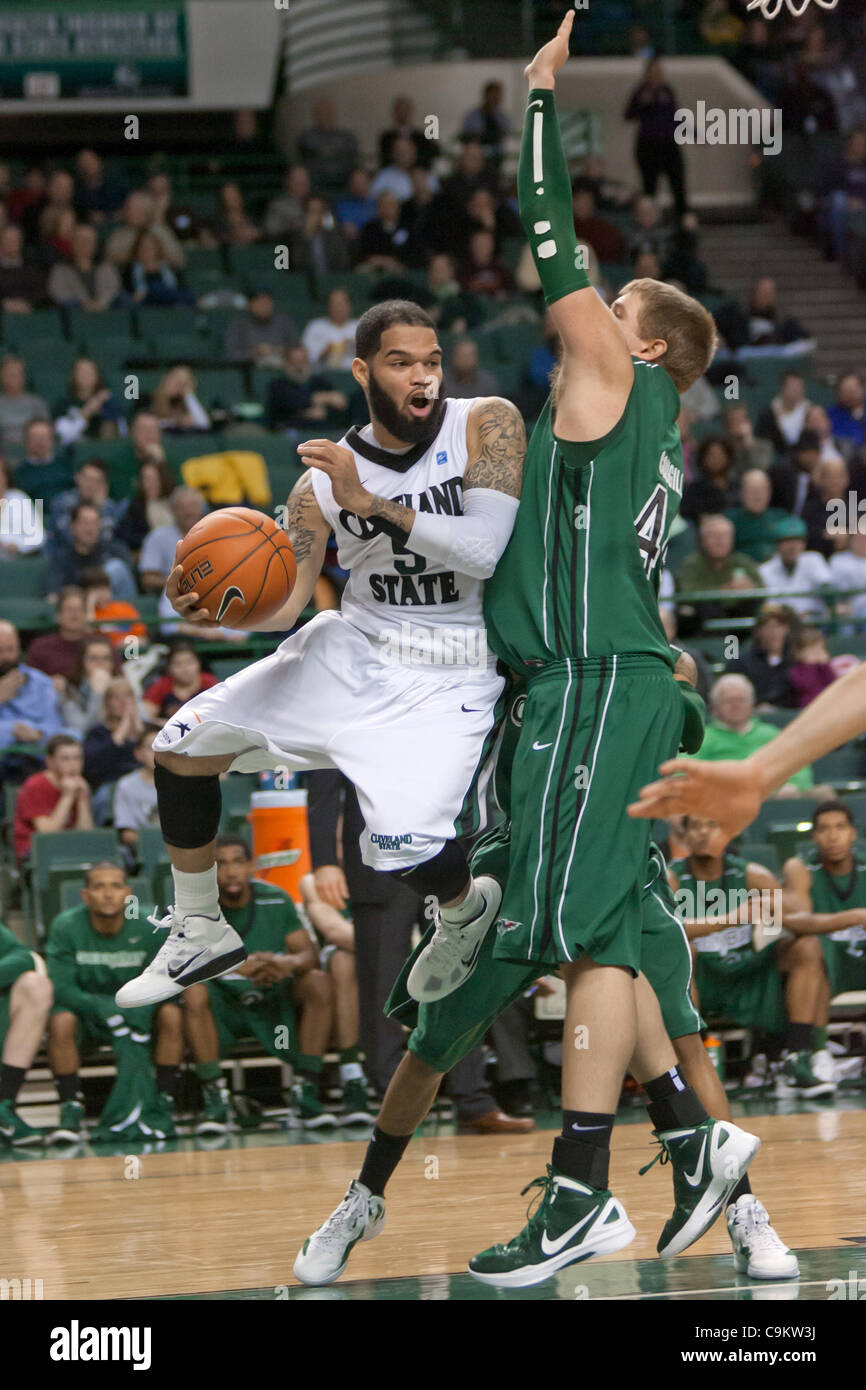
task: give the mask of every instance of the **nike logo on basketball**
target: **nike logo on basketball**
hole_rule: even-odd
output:
[[[547,743],[542,744],[537,741],[533,742],[533,751],[542,751],[552,746],[552,741]]]
[[[598,1215],[597,1206],[579,1221],[560,1236],[553,1240],[549,1239],[546,1230],[542,1233],[540,1245],[543,1253],[548,1256],[554,1255],[561,1251],[580,1230],[584,1226]]]
[[[220,602],[215,619],[217,623],[220,623],[231,604],[235,599],[239,599],[241,603],[245,603],[245,596],[242,590],[236,586],[230,586],[224,593]]]
[[[699,1156],[695,1171],[691,1174],[683,1172],[685,1177],[690,1186],[695,1187],[700,1184],[705,1150],[707,1139],[706,1134],[703,1139]]]

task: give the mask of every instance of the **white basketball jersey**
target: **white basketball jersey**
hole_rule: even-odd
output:
[[[380,517],[364,518],[340,508],[334,500],[329,476],[312,468],[313,489],[320,508],[336,536],[340,566],[350,572],[341,603],[342,616],[382,646],[383,654],[404,664],[492,667],[496,660],[485,640],[482,612],[483,581],[455,571],[409,550],[406,535]],[[386,452],[352,428],[339,443],[353,451],[361,483],[373,493],[421,512],[454,516],[462,514],[463,476],[467,464],[466,423],[473,399],[447,399],[440,432],[428,446],[418,445],[403,453]]]

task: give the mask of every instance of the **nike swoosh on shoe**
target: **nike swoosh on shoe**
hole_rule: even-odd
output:
[[[704,1134],[696,1168],[693,1174],[684,1173],[684,1177],[690,1186],[694,1187],[698,1186],[700,1182],[707,1140],[707,1136]]]
[[[553,1240],[548,1239],[547,1231],[543,1231],[540,1242],[542,1251],[545,1255],[551,1256],[557,1254],[581,1229],[588,1222],[598,1215],[598,1208],[596,1207],[559,1237]]]

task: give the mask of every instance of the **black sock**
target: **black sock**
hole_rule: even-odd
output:
[[[15,1101],[21,1086],[25,1078],[27,1069],[16,1067],[3,1063],[0,1067],[0,1101]]]
[[[647,1110],[655,1130],[661,1132],[674,1129],[695,1127],[709,1118],[695,1092],[687,1085],[680,1068],[676,1066],[658,1077],[642,1084],[648,1098]]]
[[[748,1173],[741,1178],[728,1197],[726,1205],[736,1202],[739,1197],[746,1194],[750,1194],[752,1190],[750,1185]]]
[[[811,1052],[813,1039],[813,1025],[789,1022],[785,1037],[785,1046],[786,1050],[793,1053],[804,1052]]]
[[[412,1136],[393,1136],[385,1133],[376,1126],[368,1146],[359,1179],[375,1196],[383,1196],[386,1184],[399,1163]]]
[[[611,1114],[564,1110],[562,1133],[554,1142],[552,1160],[553,1167],[565,1176],[599,1190],[606,1190],[609,1178],[610,1142],[615,1116]]]
[[[156,1069],[157,1088],[160,1093],[175,1097],[180,1074],[180,1067],[173,1065],[156,1064]]]
[[[76,1100],[80,1091],[80,1081],[77,1073],[59,1075],[55,1074],[54,1078],[60,1102],[64,1103]]]

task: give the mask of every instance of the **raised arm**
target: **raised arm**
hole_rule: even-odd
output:
[[[460,573],[484,580],[490,577],[509,540],[517,513],[526,443],[522,418],[515,405],[501,397],[479,398],[470,411],[467,423],[467,464],[463,481],[463,515],[451,516],[423,513],[370,492],[360,481],[352,451],[328,440],[315,440],[299,446],[303,461],[321,469],[329,475],[336,503],[364,518],[379,518],[385,528],[398,531],[410,550]]]
[[[555,413],[556,434],[565,439],[580,441],[598,439],[614,427],[624,411],[633,382],[634,370],[626,341],[612,313],[592,287],[586,269],[586,249],[578,245],[574,227],[571,184],[553,95],[556,74],[567,60],[574,12],[569,10],[554,39],[543,47],[525,70],[529,91],[518,172],[519,209],[548,305],[564,346]]]
[[[324,560],[330,529],[318,505],[313,491],[312,476],[308,469],[297,482],[288,498],[287,513],[287,528],[297,563],[297,575],[292,594],[280,610],[270,618],[259,623],[256,631],[284,631],[294,626],[311,599]],[[200,597],[196,592],[181,594],[178,586],[183,573],[182,567],[178,564],[169,575],[166,585],[166,594],[175,610],[188,622],[212,624],[213,620],[207,611],[196,607]]]

